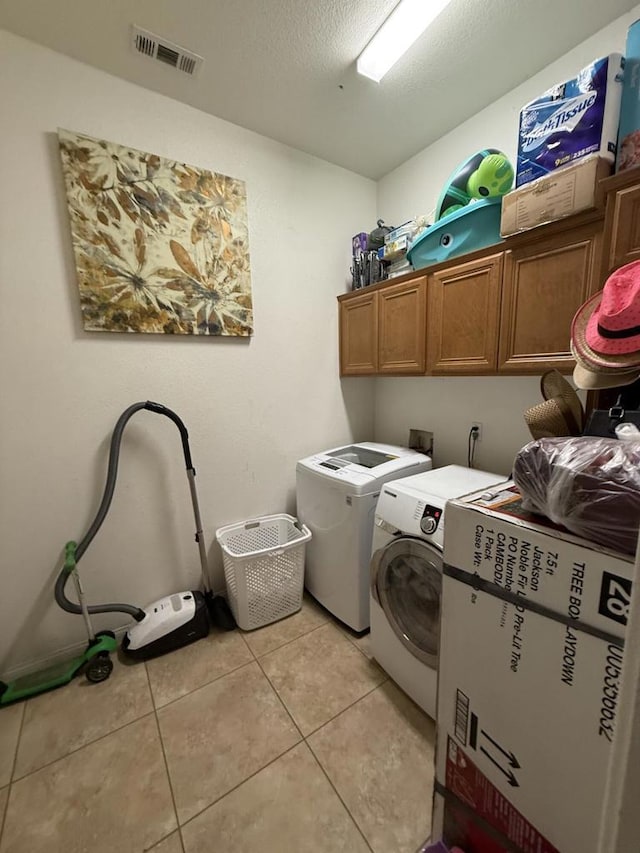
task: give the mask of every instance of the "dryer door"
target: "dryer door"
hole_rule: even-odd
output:
[[[437,668],[442,580],[442,558],[439,552],[422,540],[410,537],[400,536],[374,554],[372,567],[373,571],[372,583],[374,596],[381,606],[390,625],[400,640],[413,655],[433,668]]]

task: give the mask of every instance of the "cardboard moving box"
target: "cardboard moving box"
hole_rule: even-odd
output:
[[[501,235],[505,237],[537,227],[598,206],[601,202],[598,193],[598,182],[611,174],[612,164],[607,160],[597,155],[593,155],[527,184],[504,196],[502,200]]]
[[[449,846],[458,845],[467,853],[596,853],[606,776],[614,730],[633,566],[629,557],[608,552],[522,510],[515,486],[505,486],[492,496],[447,504],[438,696],[437,779],[434,801],[434,838],[442,838]]]

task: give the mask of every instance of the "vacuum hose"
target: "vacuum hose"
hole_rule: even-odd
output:
[[[92,524],[77,546],[75,554],[75,564],[79,561],[99,530],[108,512],[113,496],[116,482],[122,433],[128,421],[138,410],[145,409],[166,416],[175,423],[180,432],[186,466],[188,471],[193,469],[188,440],[188,432],[183,422],[173,411],[158,403],[147,401],[133,404],[122,413],[115,426],[111,439],[107,478],[101,503]],[[66,596],[65,590],[71,571],[68,565],[64,566],[58,577],[55,586],[55,598],[58,605],[67,612],[74,614],[82,614],[81,607]],[[92,614],[118,612],[126,613],[139,622],[145,617],[145,612],[136,606],[122,603],[108,603],[107,604],[88,606],[88,612]]]

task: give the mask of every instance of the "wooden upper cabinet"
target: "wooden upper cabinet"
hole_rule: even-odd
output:
[[[531,243],[506,253],[503,283],[499,361],[499,371],[503,373],[539,373],[552,367],[568,373],[574,366],[569,347],[571,321],[578,307],[599,288],[601,237],[601,227],[598,223],[559,233],[550,238]]]
[[[422,276],[396,285],[391,284],[378,292],[379,305],[378,310],[378,374],[424,374],[426,364],[425,340],[426,334],[426,292],[427,282],[426,277]]]
[[[376,374],[378,365],[378,292],[363,292],[340,302],[340,374],[346,376]]]
[[[495,373],[497,368],[498,334],[503,257],[502,253],[439,270],[430,276],[429,285],[427,348],[428,346],[427,371],[434,374],[472,374]]]
[[[634,186],[614,192],[609,200],[607,212],[607,224],[611,227],[607,228],[610,238],[604,269],[605,275],[625,264],[640,259],[640,186]]]

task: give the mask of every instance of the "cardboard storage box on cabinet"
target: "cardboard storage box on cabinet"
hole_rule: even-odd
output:
[[[500,232],[504,238],[575,214],[596,207],[597,202],[598,181],[611,175],[612,163],[596,154],[555,171],[548,175],[526,184],[503,197]]]
[[[633,565],[631,558],[604,550],[522,510],[516,488],[506,485],[492,496],[447,504],[438,696],[437,779],[434,800],[433,836],[470,853],[596,853],[608,762],[613,738]]]

